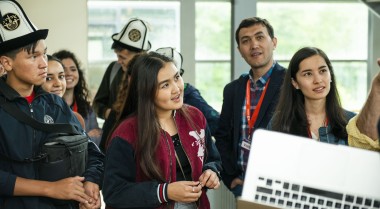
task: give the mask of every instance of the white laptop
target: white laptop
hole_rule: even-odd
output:
[[[254,132],[242,196],[238,201],[239,209],[252,208],[284,208],[307,209],[322,209],[326,208],[343,209],[359,209],[380,208],[380,153],[350,147],[319,142],[306,138],[294,136],[282,133],[264,130],[258,130]]]

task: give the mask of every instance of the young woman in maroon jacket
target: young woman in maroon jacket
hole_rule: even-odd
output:
[[[179,72],[171,59],[151,51],[150,53],[138,55],[131,61],[130,66],[132,72],[123,109],[118,118],[116,127],[113,131],[108,143],[103,191],[104,198],[107,208],[160,208],[209,209],[210,205],[206,195],[207,189],[217,189],[220,185],[219,172],[221,168],[220,156],[211,139],[206,120],[202,113],[194,107],[183,104],[184,84]]]

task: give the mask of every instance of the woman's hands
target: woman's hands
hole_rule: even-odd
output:
[[[210,189],[218,189],[220,186],[220,181],[218,176],[215,172],[210,169],[206,169],[199,178],[199,181],[202,187],[204,187],[204,186]]]
[[[168,196],[169,199],[174,201],[177,202],[182,202],[187,203],[194,202],[198,200],[202,193],[202,187],[206,187],[210,189],[215,189],[219,188],[220,184],[220,181],[217,174],[213,171],[209,169],[208,169],[203,172],[199,178],[199,181],[181,181],[170,183],[167,190]]]
[[[194,202],[198,200],[202,193],[202,187],[199,182],[189,181],[177,181],[179,182],[174,182],[169,184],[167,189],[168,197],[169,199],[174,201],[177,202],[182,202],[187,203]]]

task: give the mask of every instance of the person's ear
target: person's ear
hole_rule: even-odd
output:
[[[291,82],[294,88],[298,90],[299,89],[299,85],[298,85],[297,81],[296,81],[292,78],[291,77]]]
[[[275,36],[272,40],[273,44],[273,50],[275,50],[277,46],[277,39]]]
[[[243,54],[240,48],[240,43],[237,47],[237,49],[239,52],[242,58],[244,58]]]
[[[11,58],[3,55],[4,56],[0,56],[0,63],[3,67],[3,69],[7,72],[11,71],[12,69],[12,63],[13,63]]]

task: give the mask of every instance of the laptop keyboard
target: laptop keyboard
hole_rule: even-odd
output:
[[[256,189],[255,197],[255,201],[265,204],[282,208],[309,209],[325,209],[329,208],[336,209],[373,209],[380,208],[380,200],[362,196],[358,196],[323,190],[279,180],[267,178],[259,177],[258,185]]]

